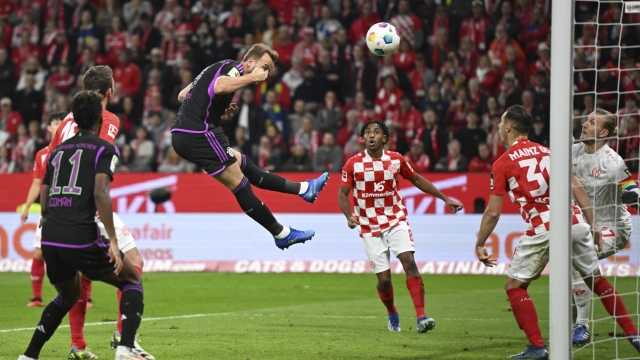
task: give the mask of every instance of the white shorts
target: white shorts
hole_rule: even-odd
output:
[[[377,236],[366,236],[362,237],[365,250],[369,263],[374,273],[379,273],[390,269],[390,251],[392,251],[396,257],[400,254],[408,251],[415,252],[415,247],[411,230],[406,222],[400,222],[398,225]]]
[[[117,238],[118,248],[124,253],[136,247],[133,236],[129,230],[124,224],[120,218],[113,212],[113,221],[116,234]],[[104,225],[101,221],[96,218],[96,222],[100,230],[100,235],[108,239],[108,235]]]
[[[41,247],[42,228],[38,226],[36,228],[34,239],[34,248],[36,248],[40,249]]]
[[[527,283],[539,278],[549,260],[549,231],[542,234],[531,236],[523,235],[520,240],[513,255],[507,276],[516,280]],[[591,274],[598,268],[598,260],[589,226],[585,223],[579,223],[572,226],[571,232],[572,236],[572,243],[573,257],[572,261],[574,269],[584,276]]]
[[[603,242],[602,246],[604,251],[598,253],[598,258],[603,259],[615,254],[626,247],[630,238],[632,227],[631,223],[618,226],[614,225],[609,227],[609,225],[601,227],[601,230]]]

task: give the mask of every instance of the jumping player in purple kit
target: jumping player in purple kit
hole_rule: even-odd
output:
[[[313,203],[329,178],[328,173],[322,174],[319,178],[299,183],[295,183],[261,169],[254,165],[247,157],[232,149],[220,125],[220,121],[230,120],[238,110],[237,104],[231,103],[235,91],[250,85],[264,82],[278,59],[278,54],[265,44],[256,44],[249,49],[242,61],[226,60],[211,65],[203,70],[192,83],[181,91],[178,98],[182,103],[172,127],[172,145],[177,154],[199,166],[231,191],[244,212],[273,235],[277,247],[283,250],[292,245],[310,240],[315,234],[314,230],[301,231],[285,227],[278,222],[265,204],[254,195],[251,185],[268,190],[291,194],[297,194],[305,200]]]

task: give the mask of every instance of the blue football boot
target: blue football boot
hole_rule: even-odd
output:
[[[288,236],[283,239],[278,239],[274,237],[275,242],[277,247],[282,250],[286,249],[292,245],[299,243],[304,243],[312,238],[315,234],[315,230],[310,230],[302,231],[290,228],[290,232]]]
[[[298,195],[306,201],[310,203],[314,203],[317,199],[319,193],[324,187],[329,178],[329,173],[325,172],[319,177],[315,179],[306,181],[308,184],[308,189],[303,193]]]

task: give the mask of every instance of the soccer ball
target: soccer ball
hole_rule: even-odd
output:
[[[387,56],[393,54],[399,46],[400,40],[400,36],[394,26],[385,22],[381,22],[372,26],[368,31],[366,37],[366,43],[370,51],[377,56]]]

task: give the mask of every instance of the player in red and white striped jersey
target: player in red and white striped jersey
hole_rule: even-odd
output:
[[[390,267],[390,251],[394,253],[403,265],[407,278],[406,282],[416,310],[417,320],[417,332],[424,333],[435,328],[435,320],[425,317],[424,306],[424,286],[413,255],[415,248],[412,234],[407,222],[407,212],[398,189],[398,174],[412,183],[419,189],[444,201],[451,211],[456,212],[462,209],[462,205],[450,199],[444,195],[428,181],[414,171],[401,154],[384,150],[384,145],[389,139],[389,131],[383,122],[375,120],[365,123],[360,133],[367,149],[355,155],[347,161],[342,171],[342,181],[339,196],[340,206],[348,221],[348,225],[351,229],[358,227],[369,262],[378,279],[377,290],[380,297],[387,309],[389,320],[388,329],[392,331],[400,331],[399,316],[394,304]],[[352,194],[354,205],[352,214],[349,199],[350,192]]]
[[[511,356],[511,358],[528,359],[548,359],[548,352],[539,328],[536,310],[527,291],[529,284],[540,276],[549,259],[549,149],[541,145],[527,140],[532,121],[531,113],[519,105],[511,106],[503,115],[499,127],[500,138],[509,148],[492,166],[489,204],[483,216],[476,244],[476,252],[480,261],[490,267],[496,264],[484,246],[486,241],[498,223],[504,195],[508,194],[511,200],[519,205],[521,214],[527,225],[525,231],[514,252],[508,272],[505,288],[511,303],[512,310],[518,324],[528,337],[530,344],[524,352]],[[640,351],[640,341],[637,330],[622,301],[615,290],[599,272],[596,245],[601,248],[602,236],[598,227],[591,228],[590,224],[595,224],[593,212],[588,196],[578,179],[574,177],[572,228],[573,266],[583,277],[588,286],[594,290],[600,297],[606,310],[613,316],[622,328],[634,347]]]
[[[34,239],[34,256],[32,260],[31,271],[31,281],[33,293],[33,297],[27,306],[30,307],[42,306],[42,284],[45,271],[45,265],[40,245],[42,228],[37,226]],[[40,195],[40,190],[42,181],[44,174],[43,168],[46,168],[45,164],[49,153],[49,148],[45,147],[38,151],[34,160],[33,181],[28,193],[24,208],[20,216],[21,223],[24,224],[27,220],[30,207]],[[54,113],[49,115],[47,131],[54,134],[59,126],[64,116],[64,113]]]

